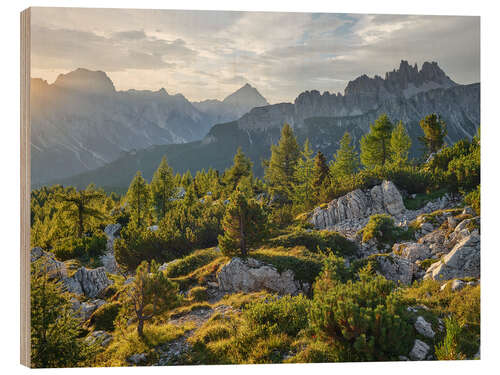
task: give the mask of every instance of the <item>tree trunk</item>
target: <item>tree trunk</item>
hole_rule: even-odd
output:
[[[143,337],[143,330],[144,324],[144,320],[140,319],[138,319],[138,324],[137,328],[138,334],[140,337]]]

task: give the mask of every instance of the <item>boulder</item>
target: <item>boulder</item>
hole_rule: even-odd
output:
[[[418,339],[416,339],[413,347],[409,354],[409,357],[413,360],[425,360],[430,350],[430,347],[424,342]]]
[[[442,291],[444,291],[447,287],[449,284],[451,291],[459,291],[469,284],[459,279],[455,279],[450,281],[449,281],[442,285],[440,289]]]
[[[325,229],[344,221],[349,220],[365,218],[377,213],[387,213],[393,215],[398,215],[405,211],[402,196],[394,184],[390,181],[385,181],[380,185],[378,185],[367,191],[363,191],[359,189],[354,190],[343,196],[333,200],[325,207],[321,206],[314,209],[311,216],[310,221],[317,229]]]
[[[417,266],[408,260],[392,254],[387,255],[380,255],[375,258],[378,264],[378,271],[386,278],[395,282],[400,282],[404,284],[409,284],[412,282],[415,271],[416,273]]]
[[[248,293],[263,290],[268,290],[283,295],[285,294],[296,295],[302,292],[301,284],[294,279],[294,275],[293,271],[289,270],[279,273],[275,267],[252,258],[243,259],[236,257],[220,269],[217,275],[218,286],[221,290],[233,293],[238,292],[243,292]]]
[[[77,294],[83,294],[91,298],[94,298],[98,296],[112,283],[108,278],[104,267],[100,267],[95,269],[88,269],[84,267],[80,267],[72,277],[63,279],[64,285],[68,291]]]
[[[137,353],[135,354],[134,354],[127,359],[128,362],[135,365],[146,362],[147,358],[147,357],[146,353]]]
[[[409,242],[404,243],[399,243],[394,245],[393,248],[394,253],[398,254],[399,256],[412,262],[419,260],[424,260],[430,258],[432,255],[430,248],[426,245],[419,243]]]
[[[90,335],[86,337],[85,342],[91,345],[97,342],[100,342],[101,347],[107,347],[111,342],[113,338],[112,335],[105,331],[100,330],[96,331],[93,331]]]
[[[432,264],[426,272],[424,278],[428,279],[431,278],[435,280],[448,280],[456,278],[472,277],[479,278],[480,276],[480,236],[474,232],[455,245],[451,252],[446,255],[438,262]]]
[[[43,271],[48,273],[49,277],[58,280],[62,279],[67,277],[67,268],[65,264],[55,259],[54,254],[47,252],[43,251],[40,247],[36,247],[31,250],[31,262],[39,261]]]
[[[422,316],[418,316],[418,317],[414,325],[415,328],[417,332],[424,336],[428,338],[434,338],[435,334],[434,329],[433,331],[431,323],[427,322]]]
[[[105,227],[104,232],[107,237],[107,241],[106,250],[105,254],[100,257],[101,262],[106,270],[108,272],[114,274],[118,273],[118,266],[114,254],[114,242],[118,235],[122,225],[118,224],[110,224]]]
[[[99,299],[92,300],[84,302],[80,302],[78,299],[74,298],[70,301],[72,301],[72,310],[75,311],[82,320],[85,321],[89,319],[93,312],[106,303],[106,301]]]

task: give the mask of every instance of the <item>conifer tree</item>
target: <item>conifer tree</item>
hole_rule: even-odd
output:
[[[360,167],[359,156],[355,149],[354,145],[351,145],[352,139],[349,133],[346,131],[340,141],[340,147],[334,156],[334,161],[333,161],[331,174],[335,177],[340,178],[351,176],[355,174]]]
[[[314,198],[315,202],[321,201],[325,198],[324,195],[326,188],[330,182],[330,172],[327,161],[324,155],[321,151],[318,151],[314,159],[313,180],[313,190]]]
[[[285,201],[289,199],[289,195],[291,191],[294,180],[295,170],[297,164],[300,156],[300,150],[296,138],[289,124],[285,124],[282,129],[281,133],[281,137],[277,145],[271,146],[271,156],[269,160],[264,163],[265,171],[265,179],[269,187],[270,193],[278,196]]]
[[[372,168],[376,166],[384,166],[390,159],[390,141],[393,125],[385,113],[376,120],[374,124],[370,125],[370,131],[361,138],[361,163],[368,168]]]
[[[89,365],[96,352],[96,346],[87,344],[81,336],[82,331],[80,326],[81,322],[77,318],[71,308],[69,297],[62,288],[62,283],[57,283],[49,279],[49,272],[40,260],[32,263],[31,268],[30,310],[31,314],[30,326],[31,330],[31,363],[33,367],[41,368],[54,367],[73,367],[79,365]]]
[[[223,218],[222,223],[224,234],[218,236],[219,246],[222,252],[228,256],[247,256],[249,248],[260,242],[266,233],[266,218],[262,207],[253,199],[247,199],[242,192],[236,191],[232,196]]]
[[[308,209],[314,204],[314,161],[312,157],[313,153],[310,147],[310,142],[306,140],[303,151],[301,153],[301,157],[298,162],[295,169],[292,200],[296,204],[301,207]]]
[[[401,166],[406,164],[408,160],[409,151],[411,147],[411,139],[408,134],[401,120],[392,132],[390,142],[392,162],[397,165]]]
[[[235,154],[232,167],[227,170],[224,176],[224,182],[230,191],[235,191],[234,190],[240,181],[242,177],[252,176],[252,163],[248,157],[243,153],[241,147],[238,147],[237,153]]]
[[[190,170],[188,170],[182,175],[181,182],[181,186],[185,189],[187,190],[189,186],[193,183],[193,178],[191,173]]]
[[[126,197],[131,215],[131,220],[134,225],[139,228],[145,225],[147,220],[149,217],[150,201],[151,203],[150,189],[147,183],[142,176],[141,172],[139,170],[130,184]]]
[[[170,200],[173,196],[175,191],[174,178],[172,168],[168,165],[165,157],[163,157],[159,166],[153,176],[151,183],[151,191],[153,203],[159,220],[164,217],[170,204]]]
[[[85,190],[76,191],[72,190],[55,193],[55,198],[63,203],[61,208],[63,212],[67,212],[70,216],[76,218],[78,237],[82,238],[85,230],[85,221],[90,218],[94,218],[104,220],[107,215],[97,208],[93,207],[93,203],[104,199],[105,195],[102,191],[97,191],[90,186]]]
[[[441,117],[434,113],[427,116],[420,121],[420,126],[424,133],[424,135],[418,139],[424,144],[427,149],[429,154],[439,151],[444,144],[444,139],[447,133],[446,124],[441,118]]]
[[[171,282],[159,268],[157,263],[153,260],[150,264],[144,260],[137,268],[133,282],[125,289],[123,296],[125,300],[123,304],[130,311],[126,311],[137,319],[137,331],[139,336],[143,336],[144,323],[159,314],[175,306],[178,301],[177,289],[176,285]]]

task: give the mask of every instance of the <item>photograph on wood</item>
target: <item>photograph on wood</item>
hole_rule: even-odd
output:
[[[349,362],[471,360],[480,357],[480,17],[459,16],[73,8],[32,8],[21,13],[21,316],[21,363],[32,368]]]

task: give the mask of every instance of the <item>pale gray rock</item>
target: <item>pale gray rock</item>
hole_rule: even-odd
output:
[[[116,238],[118,237],[121,225],[117,223],[115,224],[110,224],[105,227],[104,232],[107,237],[106,251],[105,254],[100,257],[101,262],[108,273],[117,274],[119,269],[118,265],[117,265],[114,253],[114,243]]]
[[[393,247],[393,251],[397,254],[403,258],[408,260],[412,262],[419,260],[424,260],[430,258],[432,255],[430,248],[426,245],[419,243],[406,242],[406,243],[395,244]]]
[[[108,347],[111,342],[113,338],[112,335],[105,331],[99,330],[98,331],[94,331],[86,337],[85,342],[91,345],[97,342],[99,342],[102,347]]]
[[[221,269],[217,275],[218,286],[221,290],[234,293],[237,292],[253,292],[263,290],[268,290],[283,295],[285,294],[296,295],[303,291],[299,282],[295,280],[295,276],[292,270],[286,270],[280,274],[274,266],[259,261],[253,258],[248,258],[245,260],[237,257],[234,258]]]
[[[400,215],[405,209],[401,195],[396,186],[390,181],[384,181],[381,185],[377,185],[370,190],[364,192],[359,189],[354,190],[343,196],[333,200],[324,208],[318,207],[313,210],[310,221],[316,228],[321,229],[329,228],[339,223],[346,221],[366,218],[373,214],[382,213],[387,213],[393,215]]]
[[[434,338],[435,334],[434,329],[433,331],[431,323],[427,322],[422,316],[418,316],[418,317],[414,325],[414,326],[418,333],[428,338]]]
[[[469,284],[459,279],[456,279],[449,281],[441,286],[440,290],[442,291],[446,289],[446,287],[450,286],[451,291],[456,292],[454,291],[459,291]]]
[[[128,362],[135,365],[146,362],[147,358],[147,357],[146,353],[137,353],[135,354],[134,354],[127,359]]]
[[[77,294],[83,294],[91,298],[94,298],[100,295],[106,288],[112,284],[112,281],[108,279],[104,267],[100,267],[95,269],[88,269],[84,267],[80,267],[72,277],[66,278],[63,281],[66,288],[69,292]]]
[[[379,272],[386,278],[395,282],[400,282],[407,285],[411,283],[414,275],[418,267],[408,260],[392,254],[387,255],[381,255],[376,257],[377,262],[379,267]]]
[[[41,269],[45,272],[52,278],[57,280],[62,279],[67,277],[67,268],[65,263],[56,260],[54,254],[47,252],[43,251],[41,247],[36,247],[31,250],[31,262],[40,261]]]
[[[430,347],[424,342],[418,339],[416,339],[413,347],[409,354],[410,358],[413,360],[425,360],[430,350]]]
[[[425,279],[431,278],[435,280],[448,280],[456,278],[471,277],[480,278],[480,238],[478,234],[474,233],[465,238],[455,245],[451,252],[446,255],[438,262],[432,264],[426,272]]]
[[[85,321],[89,319],[93,312],[106,303],[106,301],[99,299],[90,300],[90,301],[81,302],[75,298],[72,298],[72,310],[75,311],[82,321]]]

